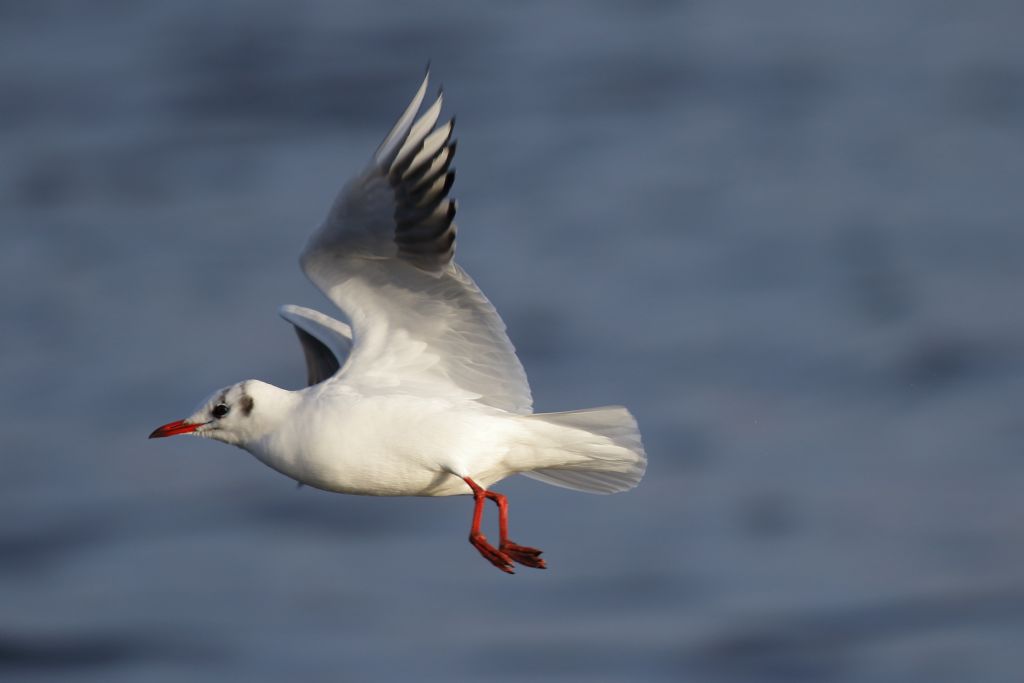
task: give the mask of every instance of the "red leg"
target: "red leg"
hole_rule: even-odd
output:
[[[532,548],[516,544],[508,538],[508,511],[507,498],[502,494],[486,490],[467,477],[462,477],[473,491],[475,506],[469,541],[489,561],[503,571],[514,574],[512,561],[535,568],[546,568],[545,562],[539,557],[542,551]],[[487,498],[494,500],[499,510],[499,526],[500,542],[498,550],[489,544],[486,538],[480,531],[480,526],[484,503]]]
[[[492,546],[480,530],[480,525],[482,518],[483,509],[486,499],[486,491],[469,478],[463,478],[473,490],[475,506],[469,538],[470,543],[478,550],[482,556],[498,568],[507,573],[514,574],[512,558]]]
[[[545,561],[540,558],[542,551],[534,548],[519,545],[510,540],[508,536],[508,510],[507,497],[502,494],[486,490],[486,495],[495,501],[499,509],[499,521],[500,539],[499,550],[507,555],[520,564],[535,568],[546,568]]]

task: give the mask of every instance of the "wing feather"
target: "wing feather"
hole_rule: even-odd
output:
[[[396,123],[375,152],[374,159],[377,164],[383,166],[389,166],[393,163],[408,135],[410,128],[421,105],[426,92],[429,79],[429,71],[425,76],[416,94]]]
[[[311,386],[332,378],[348,358],[352,344],[352,331],[348,325],[311,309],[293,305],[285,305],[278,310],[281,317],[291,323],[301,343],[307,367],[307,386]]]
[[[418,155],[422,148],[424,140],[433,128],[439,116],[443,102],[443,93],[439,93],[435,101],[413,125],[405,141],[400,149],[393,166],[399,168],[412,163]]]
[[[335,377],[367,391],[421,391],[473,400],[514,413],[531,413],[532,401],[527,379],[497,312],[468,275],[453,262],[457,229],[454,220],[458,206],[449,196],[456,175],[451,165],[457,143],[452,138],[454,118],[437,126],[443,101],[442,93],[418,119],[427,84],[426,78],[411,102],[378,149],[369,167],[341,190],[324,223],[311,237],[300,259],[306,275],[349,317],[354,343],[349,360]]]

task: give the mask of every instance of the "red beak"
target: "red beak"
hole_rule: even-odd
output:
[[[175,435],[192,433],[202,425],[202,423],[194,424],[187,423],[183,420],[179,420],[164,425],[153,431],[149,436],[150,439],[167,437]]]

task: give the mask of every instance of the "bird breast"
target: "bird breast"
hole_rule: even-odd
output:
[[[509,451],[509,418],[478,404],[455,405],[444,400],[398,395],[364,397],[310,397],[314,404],[296,411],[294,417],[249,450],[271,468],[308,485],[330,491],[366,495],[438,496],[468,494],[470,489],[456,474],[494,481],[512,473],[502,464]]]

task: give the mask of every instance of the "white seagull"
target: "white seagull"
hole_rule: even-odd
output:
[[[567,412],[534,414],[529,384],[498,314],[467,273],[454,262],[456,203],[448,197],[453,182],[454,118],[437,126],[443,93],[418,117],[430,77],[428,72],[414,98],[375,153],[367,169],[341,189],[327,217],[305,246],[299,262],[307,277],[343,312],[348,324],[301,306],[283,306],[279,314],[295,327],[306,359],[308,386],[293,392],[256,380],[246,380],[215,392],[189,417],[158,427],[149,438],[191,433],[240,447],[268,466],[302,484],[333,492],[382,496],[433,496],[472,495],[475,502],[469,541],[483,556],[502,571],[513,574],[513,563],[544,569],[540,550],[516,544],[508,538],[506,497],[489,487],[513,473],[558,486],[593,493],[614,493],[634,488],[645,473],[646,459],[636,421],[625,407],[613,406]],[[486,498],[496,502],[499,512],[500,541],[495,548],[479,530]]]

